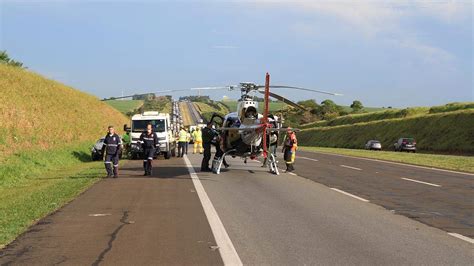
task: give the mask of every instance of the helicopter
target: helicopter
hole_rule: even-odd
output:
[[[278,132],[287,131],[287,128],[282,128],[283,119],[269,112],[269,107],[270,97],[280,101],[292,107],[302,110],[306,110],[306,108],[280,95],[270,91],[270,88],[299,90],[319,93],[336,96],[341,96],[341,94],[324,91],[292,86],[280,85],[270,85],[270,75],[266,72],[265,85],[259,85],[252,82],[242,82],[236,85],[223,86],[219,87],[208,87],[168,90],[159,91],[159,93],[172,92],[191,90],[217,90],[226,89],[230,91],[235,90],[240,90],[241,96],[238,102],[236,110],[224,116],[214,113],[208,122],[216,126],[215,131],[218,136],[216,146],[218,144],[223,153],[221,157],[216,157],[212,162],[212,171],[216,174],[220,174],[222,165],[226,156],[237,157],[241,157],[246,164],[248,158],[253,160],[262,155],[268,167],[270,173],[279,175],[279,170],[277,166],[277,161],[274,153],[268,152],[269,146],[278,144]],[[263,113],[259,113],[259,104],[254,97],[256,93],[264,94],[264,103]],[[116,97],[113,99],[128,98],[134,96],[147,94],[137,94],[133,95]],[[294,128],[293,131],[297,131],[300,129]]]

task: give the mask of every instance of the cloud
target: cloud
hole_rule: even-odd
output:
[[[438,1],[428,0],[417,0],[413,1],[403,0],[344,0],[328,1],[306,0],[255,0],[255,4],[265,7],[286,8],[312,15],[316,18],[323,16],[333,17],[347,30],[360,34],[366,38],[392,42],[402,49],[408,49],[416,52],[426,62],[435,63],[450,62],[455,56],[440,48],[423,42],[415,37],[419,35],[415,29],[404,27],[403,22],[408,19],[427,17],[443,23],[450,23],[463,22],[472,17],[471,11],[474,3],[470,0],[459,1],[451,0]],[[297,21],[289,28],[297,33],[310,35],[314,33],[311,22],[304,22]]]

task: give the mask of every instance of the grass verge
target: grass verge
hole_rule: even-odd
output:
[[[0,167],[0,248],[11,242],[20,234],[37,221],[63,206],[100,179],[104,175],[103,162],[89,162],[89,152],[90,144],[85,143],[76,145],[44,151],[36,151],[25,153],[17,153],[8,157]]]
[[[474,173],[474,156],[459,156],[447,155],[425,154],[400,152],[382,151],[375,151],[351,149],[319,147],[299,147],[300,150],[305,151],[321,152],[328,153],[345,155],[357,157],[370,158],[403,163],[436,168],[466,172]]]
[[[110,100],[105,102],[122,113],[125,114],[134,110],[140,107],[144,104],[144,101],[142,100]]]

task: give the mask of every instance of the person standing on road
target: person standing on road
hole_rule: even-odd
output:
[[[191,140],[191,135],[189,131],[190,130],[189,127],[185,129],[187,134],[187,136],[185,146],[185,154],[188,154],[188,147]]]
[[[107,173],[107,177],[111,177],[118,178],[118,173],[119,157],[122,147],[122,142],[120,136],[116,134],[113,126],[109,126],[107,135],[106,135],[104,140],[105,158],[104,162]]]
[[[204,172],[209,172],[213,171],[209,168],[209,162],[211,158],[211,149],[212,141],[216,135],[215,131],[212,128],[212,123],[208,122],[210,123],[207,123],[207,126],[202,129],[202,139],[203,143],[204,153],[201,165],[201,171]]]
[[[140,137],[139,142],[141,143],[143,152],[142,155],[143,160],[144,176],[151,176],[152,174],[152,162],[157,149],[159,149],[159,143],[157,135],[153,132],[151,124],[148,124],[147,127],[146,131],[141,134]]]
[[[187,133],[184,127],[181,127],[181,128],[178,135],[178,157],[183,157],[185,152],[185,147],[187,140]]]
[[[197,153],[199,151],[200,155],[201,154],[203,153],[202,138],[202,130],[201,132],[199,125],[194,132],[192,134],[194,142],[193,149],[193,154]]]
[[[287,167],[286,172],[291,172],[295,170],[294,168],[295,154],[297,147],[297,139],[295,134],[292,129],[288,127],[286,136],[285,136],[283,148],[282,152],[284,153],[284,159]]]

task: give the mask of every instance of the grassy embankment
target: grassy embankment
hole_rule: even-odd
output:
[[[142,100],[111,100],[107,101],[104,101],[108,104],[119,111],[124,114],[126,114],[139,108],[144,104],[144,101]]]
[[[112,124],[119,126],[127,122],[127,118],[117,111],[94,97],[22,69],[0,65],[0,136],[0,247],[10,242],[19,234],[36,221],[62,206],[99,179],[103,174],[103,164],[99,162],[90,162],[90,147],[100,136],[104,135],[107,125]]]
[[[456,108],[452,104],[444,108],[440,107],[426,108],[410,108],[415,111],[399,111],[365,114],[340,117],[330,121],[317,122],[310,128],[302,125],[303,130],[299,134],[300,143],[304,146],[313,146],[347,148],[363,148],[365,143],[372,138],[381,141],[384,149],[389,150],[393,148],[393,144],[399,137],[414,137],[417,141],[418,151],[427,152],[466,154],[474,154],[474,111],[471,104],[458,104]],[[409,113],[399,117],[400,113]]]

